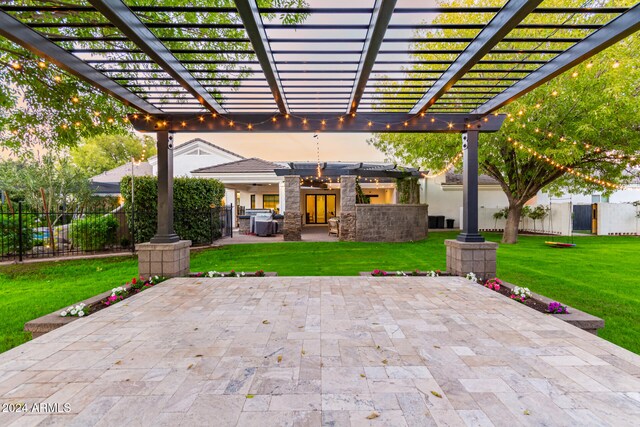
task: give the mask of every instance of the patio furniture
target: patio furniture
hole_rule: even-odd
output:
[[[328,225],[329,229],[328,234],[338,236],[339,234],[339,218],[330,218],[328,221]]]
[[[273,219],[273,213],[258,213],[251,219],[254,220],[254,231],[257,236],[261,236],[265,237],[274,234],[276,234],[278,226],[277,221]]]

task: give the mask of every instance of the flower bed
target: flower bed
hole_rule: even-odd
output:
[[[597,335],[597,330],[604,327],[604,320],[558,302],[532,292],[527,288],[514,285],[496,278],[490,279],[484,282],[477,279],[472,272],[465,277],[469,280],[484,286],[513,300],[545,314],[549,314],[577,327],[584,330]]]
[[[425,271],[421,271],[417,269],[412,271],[388,271],[377,269],[372,270],[374,271],[368,272],[360,272],[361,276],[388,277],[402,277],[406,276],[423,277],[429,277],[450,276],[449,273],[438,270]]]
[[[156,276],[147,280],[135,279],[121,287],[115,288],[110,291],[100,294],[73,305],[61,311],[57,311],[40,317],[25,323],[24,330],[32,333],[33,338],[37,337],[56,329],[82,317],[89,315],[109,306],[114,304],[114,300],[109,301],[114,295],[114,291],[122,294],[123,298],[115,302],[117,302],[143,291],[165,280],[165,278]]]
[[[97,301],[87,304],[83,302],[68,308],[60,312],[60,317],[83,317],[104,308],[120,302],[129,297],[152,287],[168,279],[163,277],[155,276],[145,280],[142,278],[133,278],[131,282],[119,287],[113,288],[110,295]]]
[[[274,272],[265,272],[262,270],[258,270],[254,272],[239,272],[232,270],[228,272],[209,271],[203,272],[193,272],[189,274],[189,277],[217,278],[220,277],[273,277],[278,275]]]

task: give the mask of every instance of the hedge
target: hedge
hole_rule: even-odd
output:
[[[177,234],[183,239],[191,240],[194,244],[211,242],[212,238],[219,237],[220,231],[218,211],[211,208],[219,207],[224,196],[224,186],[219,180],[200,178],[175,178],[174,183],[174,227]],[[149,241],[156,231],[157,221],[157,177],[135,177],[134,181],[135,191],[135,223],[133,227],[136,243]],[[131,176],[125,176],[121,182],[121,193],[125,201],[125,210],[129,227],[132,228],[131,215]]]
[[[84,251],[96,251],[103,250],[109,245],[115,244],[117,239],[117,232],[119,224],[117,219],[112,214],[101,216],[91,216],[81,219],[72,221],[70,236],[72,244]]]

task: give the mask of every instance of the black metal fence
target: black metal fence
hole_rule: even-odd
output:
[[[135,250],[135,244],[148,240],[142,233],[136,232],[137,218],[141,220],[156,216],[155,212],[136,211],[134,216],[122,209],[111,211],[45,211],[26,207],[21,203],[14,203],[12,207],[0,204],[0,261],[20,261],[30,258],[43,258]],[[193,236],[193,245],[209,244],[222,237],[232,236],[232,205],[185,212],[175,211],[175,226],[185,234]]]

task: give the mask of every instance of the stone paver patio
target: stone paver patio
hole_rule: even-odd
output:
[[[476,426],[553,425],[640,425],[640,357],[552,317],[534,311],[460,278],[277,277],[273,278],[172,279],[115,306],[75,322],[0,355],[0,403],[59,403],[58,413],[0,413],[0,425],[168,425],[241,425],[245,426],[296,425]],[[64,413],[63,403],[69,403],[69,413]]]

